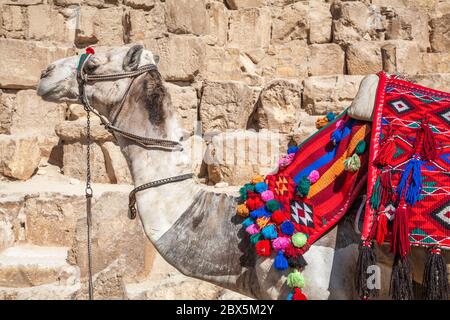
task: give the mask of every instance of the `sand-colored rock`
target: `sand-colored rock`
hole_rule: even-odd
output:
[[[230,15],[228,39],[230,47],[235,47],[243,49],[266,48],[269,46],[271,33],[271,18],[270,11],[265,8],[250,8],[236,11],[232,11]],[[254,31],[258,30],[258,32]]]
[[[344,69],[345,61],[345,54],[339,45],[335,44],[314,44],[309,47],[310,49],[310,54],[309,65],[308,67],[310,76],[331,75],[343,73]]]
[[[206,4],[205,0],[166,0],[166,23],[169,32],[177,34],[188,34],[203,35],[207,33],[209,20],[207,11],[206,10]]]
[[[436,9],[433,18],[430,22],[431,32],[430,38],[432,50],[436,52],[450,52],[450,3],[446,2],[442,2]]]
[[[40,5],[31,6],[27,8],[27,16],[28,20],[26,34],[28,39],[57,41],[61,43],[73,43],[75,36],[75,28],[71,22],[71,18],[76,20],[75,16],[77,13],[76,9],[72,8],[66,8],[63,12],[66,16],[66,17],[60,12],[50,5],[44,4]]]
[[[294,81],[280,80],[274,80],[264,87],[259,97],[256,113],[256,119],[258,126],[258,128],[265,129],[286,134],[291,133],[296,129],[299,123],[298,115],[301,109],[301,86]]]
[[[310,1],[308,10],[309,32],[309,43],[329,43],[331,40],[332,20],[332,16],[330,10],[330,5],[331,4],[317,1]]]
[[[376,42],[357,42],[352,44],[347,48],[346,53],[346,62],[348,74],[353,75],[365,75],[378,72],[383,69],[380,43]]]
[[[253,110],[253,105],[252,90],[246,85],[240,82],[228,81],[224,82],[206,82],[203,86],[202,91],[203,93],[200,105],[199,115],[202,122],[202,132],[209,132],[214,130],[223,131],[227,129],[246,129],[248,119]]]
[[[265,0],[225,0],[226,5],[227,3],[228,8],[232,10],[236,10],[246,8],[262,7],[265,3]]]
[[[28,137],[0,135],[0,174],[9,178],[21,180],[26,180],[34,174],[39,164],[41,157],[37,137]]]
[[[171,97],[171,100],[174,108],[177,112],[180,118],[182,126],[185,131],[189,133],[193,133],[197,125],[198,110],[198,106],[199,102],[197,96],[197,91],[193,87],[189,86],[179,86],[175,84],[166,83],[166,87]]]
[[[73,55],[73,50],[69,47],[49,45],[41,42],[27,41],[7,39],[0,39],[0,69],[0,88],[9,88],[18,89],[35,87],[40,76],[42,70],[46,69],[49,64],[54,61],[69,55]]]
[[[309,114],[314,115],[326,114],[328,112],[340,112],[350,105],[351,102],[357,93],[362,76],[356,76],[340,75],[338,76],[332,76],[310,77],[304,81],[303,107]]]
[[[282,43],[288,42],[292,40],[299,40],[306,39],[308,36],[309,25],[308,14],[308,6],[301,2],[297,2],[293,4],[288,6],[287,6],[280,10],[278,12],[272,22],[272,33],[271,37],[273,42]]]
[[[107,141],[100,145],[102,151],[105,159],[105,165],[106,171],[109,177],[110,183],[127,184],[132,184],[132,179],[127,162],[121,151],[119,146],[111,141]]]
[[[227,41],[228,25],[229,13],[224,4],[219,2],[213,2],[209,4],[208,15],[209,13],[209,31],[208,33],[211,39],[208,43],[213,44],[219,46],[224,46]]]

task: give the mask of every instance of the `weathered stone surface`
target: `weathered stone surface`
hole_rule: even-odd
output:
[[[136,9],[150,10],[154,8],[155,6],[155,0],[124,0],[124,4],[133,8]]]
[[[86,179],[86,144],[81,142],[73,142],[69,143],[64,143],[63,148],[63,166],[62,170],[64,175],[83,181]],[[104,155],[100,147],[97,143],[91,143],[91,176],[93,182],[102,183],[112,183],[111,179],[106,169],[106,163]]]
[[[206,10],[206,5],[205,0],[166,0],[166,22],[169,32],[180,34],[190,34],[203,35],[207,33],[208,29],[208,14]]]
[[[26,180],[31,177],[38,167],[40,160],[40,151],[37,138],[35,137],[28,137],[12,136],[0,135],[0,174],[13,179]]]
[[[59,138],[65,142],[70,142],[85,141],[87,136],[86,133],[86,124],[84,119],[81,118],[75,121],[65,121],[60,123],[55,127],[55,131]],[[106,130],[100,123],[99,118],[92,118],[91,129],[91,139],[96,142],[113,141],[114,138],[112,134]]]
[[[151,49],[153,53],[158,54],[160,57],[159,69],[165,80],[176,81],[193,81],[200,70],[205,58],[205,45],[201,38],[187,35],[172,35],[169,37],[155,41],[147,42],[147,47]]]
[[[12,119],[14,109],[15,99],[15,95],[13,94],[6,94],[0,91],[0,134],[10,134],[11,131]]]
[[[337,1],[332,4],[333,24],[333,41],[337,43],[346,45],[355,41],[376,39],[380,36],[376,30],[382,29],[381,19],[381,15],[377,8],[366,4],[362,2],[354,1],[343,2]]]
[[[54,131],[54,127],[65,119],[66,105],[48,102],[44,101],[36,94],[35,90],[22,90],[17,93],[15,106],[12,118],[12,125],[10,130],[12,134],[19,133],[25,133],[38,132],[45,135],[55,135]]]
[[[26,287],[39,285],[56,282],[71,284],[77,276],[79,268],[66,264],[67,248],[61,247],[42,247],[23,245],[9,248],[0,253],[0,287]]]
[[[207,46],[206,50],[206,54],[203,66],[200,74],[202,78],[213,81],[220,80],[242,80],[242,71],[240,68],[240,53],[239,49],[233,48],[224,48]]]
[[[0,39],[0,69],[0,88],[13,88],[18,89],[35,87],[42,71],[47,68],[48,64],[66,56],[72,55],[73,51],[70,47],[58,47],[38,42],[6,39]]]
[[[339,45],[335,44],[314,44],[310,46],[309,75],[313,76],[326,75],[341,74],[344,72],[345,58],[345,54]]]
[[[295,40],[297,41],[292,41],[286,44],[279,44],[275,45],[269,50],[267,55],[257,64],[262,70],[262,76],[269,79],[284,78],[305,79],[308,75],[308,61],[310,53],[310,50],[305,40]]]
[[[387,40],[412,40],[417,42],[422,51],[426,51],[430,45],[429,40],[429,29],[427,15],[426,13],[415,8],[394,8],[394,17],[388,20],[388,25],[385,36]]]
[[[450,73],[445,73],[447,74],[420,74],[416,75],[413,77],[417,82],[419,84],[427,87],[446,92],[450,92]]]
[[[223,3],[217,2],[213,2],[209,4],[208,15],[209,13],[209,35],[211,39],[207,44],[213,44],[219,46],[223,46],[227,43],[229,13]]]
[[[27,8],[27,16],[28,20],[27,29],[27,38],[37,40],[47,40],[56,41],[64,43],[72,43],[75,38],[75,26],[71,26],[70,19],[65,19],[64,15],[50,5],[37,5],[35,6],[31,6]],[[73,8],[66,8],[64,13],[69,17],[73,16],[73,20],[78,12]]]
[[[92,240],[93,260],[93,272],[97,273],[106,268],[117,259],[124,260],[124,264],[120,271],[120,276],[127,281],[134,281],[147,273],[147,267],[145,263],[146,247],[148,241],[143,232],[139,219],[132,220],[128,219],[127,214],[128,193],[106,192],[94,201],[92,210],[93,216]],[[80,217],[77,223],[75,240],[69,254],[69,261],[73,264],[77,264],[80,268],[81,276],[85,277],[87,272],[86,233],[85,227],[86,223],[85,218]]]
[[[271,26],[271,19],[270,10],[263,8],[259,9],[255,8],[250,8],[231,12],[230,16],[228,37],[230,46],[244,49],[263,48],[267,48],[270,42]],[[258,32],[254,31],[258,30]]]
[[[299,124],[298,116],[301,108],[301,86],[297,83],[293,81],[281,80],[274,80],[267,85],[262,91],[259,98],[257,106],[256,115],[258,127],[270,130],[275,132],[279,132],[287,134],[293,132]]]
[[[404,74],[411,75],[418,74],[423,66],[421,64],[421,57],[420,48],[418,44],[413,41],[397,40],[391,41],[386,41],[387,44],[392,44],[395,46],[396,56],[396,61],[397,71]]]
[[[170,95],[174,110],[176,110],[181,121],[181,124],[184,130],[189,133],[193,133],[195,128],[197,124],[198,110],[198,104],[197,91],[193,87],[189,86],[179,86],[175,84],[166,83],[166,87]]]
[[[0,14],[0,35],[6,36],[7,38],[11,38],[20,39],[25,37],[25,23],[26,19],[25,18],[24,10],[21,6],[6,5],[2,5],[0,8],[1,9]]]
[[[225,2],[228,6],[229,9],[235,10],[245,8],[249,8],[260,7],[264,6],[265,2],[265,0],[225,0]]]
[[[450,49],[450,4],[443,2],[441,8],[439,8],[443,11],[437,13],[434,18],[430,21],[431,31],[430,39],[431,43],[431,47],[433,51],[438,52],[448,52]]]
[[[422,56],[421,73],[450,73],[450,50],[449,52],[429,53],[424,53]]]
[[[215,184],[221,182],[226,182],[232,185],[239,185],[245,183],[252,176],[256,174],[266,174],[272,171],[276,166],[280,154],[279,149],[281,136],[276,132],[272,132],[267,130],[263,130],[257,133],[253,131],[238,131],[221,133],[213,137],[211,142],[208,146],[206,154],[206,162],[208,166],[208,176],[210,184]]]
[[[272,42],[282,43],[287,42],[293,40],[299,40],[306,39],[308,36],[309,23],[308,18],[308,6],[301,2],[297,2],[293,4],[285,7],[279,11],[272,23]]]
[[[202,124],[202,131],[206,132],[214,130],[223,131],[227,129],[245,129],[247,124],[248,119],[253,110],[253,102],[252,91],[249,87],[242,83],[229,81],[230,82],[206,82],[203,86],[199,113]]]
[[[128,165],[126,160],[121,151],[119,146],[112,142],[108,141],[109,142],[105,142],[100,146],[104,156],[105,160],[105,167],[109,177],[110,183],[127,184],[132,184],[132,180]]]
[[[351,104],[351,102],[357,93],[362,76],[354,76],[340,75],[338,76],[333,76],[311,77],[304,81],[303,107],[309,114],[314,115],[326,114],[328,112],[340,112]]]
[[[380,72],[383,68],[381,52],[380,43],[376,42],[356,42],[348,47],[346,51],[346,61],[348,74],[353,75],[365,75]]]
[[[310,1],[308,10],[309,32],[309,43],[327,43],[331,42],[332,16],[330,10],[330,5],[331,4],[317,1]]]

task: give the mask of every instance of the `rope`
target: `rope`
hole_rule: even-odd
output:
[[[86,125],[87,129],[87,143],[86,178],[86,185],[85,189],[87,221],[87,238],[88,260],[88,280],[89,300],[93,300],[94,293],[93,288],[93,284],[92,277],[93,279],[92,268],[92,252],[91,237],[92,217],[92,213],[91,209],[92,207],[92,203],[93,191],[91,185],[91,169],[90,162],[91,140],[90,112],[86,107],[87,116],[87,121]]]

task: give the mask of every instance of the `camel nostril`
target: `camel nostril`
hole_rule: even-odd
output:
[[[42,79],[46,77],[55,69],[55,65],[50,65],[46,70],[42,71],[40,78],[41,79]]]

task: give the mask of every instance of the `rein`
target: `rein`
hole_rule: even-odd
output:
[[[104,128],[114,135],[118,134],[129,140],[131,140],[142,147],[148,149],[159,149],[167,151],[184,151],[181,143],[177,141],[140,136],[121,129],[115,126],[116,121],[122,110],[131,87],[135,79],[141,75],[151,71],[158,71],[157,66],[153,64],[144,65],[133,71],[100,75],[90,75],[85,73],[84,68],[94,52],[93,48],[87,48],[86,53],[81,55],[77,69],[77,80],[79,88],[79,94],[81,102],[87,114],[87,166],[85,194],[86,198],[87,226],[88,265],[89,279],[89,299],[93,300],[92,265],[91,234],[92,219],[91,208],[93,193],[91,185],[90,150],[91,141],[90,112],[98,116]],[[113,112],[112,122],[93,108],[87,96],[85,88],[88,84],[97,82],[108,81],[114,81],[126,78],[130,78],[131,80],[119,105],[117,111]],[[171,183],[187,180],[193,177],[193,173],[181,175],[149,182],[133,189],[129,194],[128,215],[129,219],[135,219],[137,211],[136,206],[136,193],[148,189]]]

